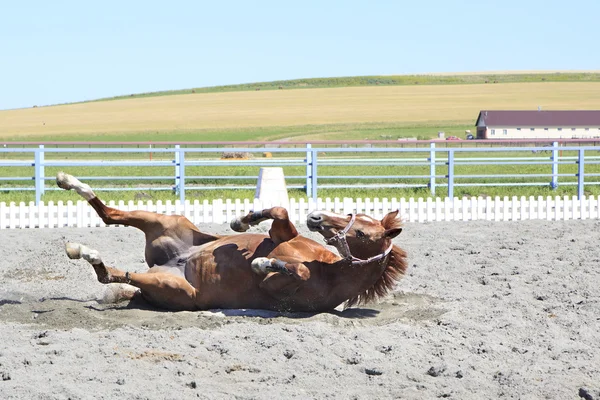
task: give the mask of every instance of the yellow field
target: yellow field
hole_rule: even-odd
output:
[[[395,86],[283,90],[193,94],[140,98],[14,110],[0,111],[0,139],[34,140],[40,136],[72,134],[76,133],[95,134],[106,132],[126,134],[147,131],[179,131],[238,128],[360,123],[394,123],[419,125],[439,122],[461,124],[473,124],[480,109],[536,109],[541,106],[545,109],[600,109],[600,82],[555,83],[551,82],[535,83],[516,83],[467,85]]]

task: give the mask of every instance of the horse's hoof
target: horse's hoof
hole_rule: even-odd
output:
[[[65,190],[70,190],[74,187],[73,186],[69,181],[72,176],[61,171],[57,173],[56,180],[57,186]]]
[[[65,248],[67,255],[70,259],[80,259],[81,257],[81,245],[77,243],[65,243]]]
[[[271,263],[271,259],[270,259],[266,257],[256,257],[251,263],[251,267],[252,271],[258,275],[266,275],[268,272],[268,267],[270,267]]]
[[[126,284],[117,284],[113,285],[108,285],[101,299],[98,299],[100,303],[108,304],[112,304],[127,300],[128,302],[140,294],[140,289],[134,287]]]
[[[283,274],[283,275],[292,276],[293,274],[291,271],[286,268],[286,262],[272,258],[274,259],[270,259],[269,265],[265,266],[266,271],[271,272],[277,272]]]
[[[65,243],[65,249],[67,254],[70,259],[84,259],[93,265],[101,264],[102,260],[98,251],[77,243]]]
[[[236,232],[245,232],[250,228],[249,224],[245,223],[242,222],[241,219],[237,218],[230,222],[230,228]]]

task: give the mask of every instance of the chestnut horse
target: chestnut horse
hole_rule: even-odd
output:
[[[83,258],[92,265],[101,283],[124,283],[136,287],[143,298],[155,306],[173,310],[194,310],[243,308],[315,312],[331,310],[346,301],[346,307],[371,301],[386,294],[404,274],[407,267],[406,252],[392,244],[392,239],[402,232],[397,211],[389,213],[380,221],[362,214],[349,216],[316,211],[307,216],[307,224],[310,230],[319,232],[328,243],[336,247],[342,256],[335,254],[319,243],[299,235],[285,208],[277,207],[251,213],[232,222],[231,226],[235,231],[244,232],[251,226],[269,219],[273,220],[269,235],[248,233],[221,236],[203,233],[184,216],[159,214],[145,211],[123,211],[108,207],[96,196],[90,186],[67,174],[60,172],[57,176],[57,186],[67,190],[73,189],[87,200],[106,224],[117,224],[136,227],[144,232],[146,239],[145,258],[150,269],[144,273],[130,273],[105,265],[97,251],[80,244],[66,243],[66,250],[69,258]]]

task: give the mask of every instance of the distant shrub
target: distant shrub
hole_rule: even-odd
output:
[[[225,152],[221,154],[221,159],[248,159],[253,157],[252,153],[246,152]]]

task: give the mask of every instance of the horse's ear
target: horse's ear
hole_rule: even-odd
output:
[[[389,212],[389,213],[385,215],[381,222],[384,227],[389,227],[394,226],[399,224],[396,220],[398,217],[399,210],[395,211]]]
[[[402,228],[395,228],[393,229],[387,229],[384,234],[384,236],[391,239],[396,237],[397,236],[402,232]]]
[[[386,228],[384,236],[391,239],[396,237],[402,232],[402,228],[400,228],[401,222],[398,217],[399,211],[397,210],[389,213],[383,218],[381,222],[383,227]]]

